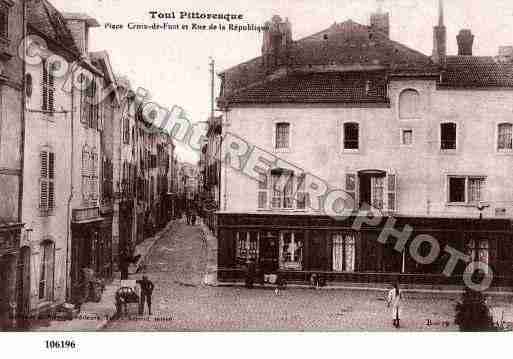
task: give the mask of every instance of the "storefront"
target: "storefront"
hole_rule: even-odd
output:
[[[384,216],[376,226],[369,225],[370,219],[354,216],[339,221],[325,216],[249,214],[234,214],[220,213],[218,217],[219,224],[218,231],[219,245],[218,260],[219,266],[218,279],[227,281],[243,278],[248,260],[254,261],[262,272],[279,272],[289,281],[308,281],[312,273],[321,273],[330,281],[369,283],[376,282],[392,282],[396,280],[406,283],[429,284],[462,284],[462,275],[467,265],[463,261],[459,262],[451,276],[445,276],[443,272],[450,255],[444,250],[447,245],[476,260],[487,263],[494,272],[494,286],[513,286],[513,238],[511,221],[502,219],[483,219],[411,218],[397,217],[393,229],[400,231],[407,225],[414,229],[403,246],[405,250],[395,250],[397,238],[392,235],[380,239],[380,234],[385,233],[384,226],[389,218]],[[440,247],[440,254],[428,264],[420,264],[411,254],[413,241],[419,236],[434,238]],[[424,241],[418,248],[414,243],[415,252],[422,256],[428,256],[432,246]]]
[[[73,210],[73,220],[71,228],[72,232],[71,247],[71,278],[72,298],[75,299],[82,295],[81,288],[83,281],[83,269],[92,269],[97,276],[101,276],[104,259],[104,253],[103,251],[104,243],[101,236],[103,219],[100,215],[99,207],[93,207],[91,208],[77,209]]]
[[[9,330],[16,326],[17,307],[16,286],[17,267],[20,241],[20,236],[22,224],[13,224],[11,225],[4,225],[0,226],[0,330]]]

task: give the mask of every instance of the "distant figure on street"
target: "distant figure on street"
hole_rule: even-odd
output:
[[[192,226],[195,226],[196,222],[196,210],[194,209],[192,209],[191,214],[191,222]]]
[[[388,293],[387,302],[387,306],[392,308],[392,312],[393,324],[395,328],[400,328],[400,309],[402,298],[402,293],[399,288],[399,284],[396,282],[393,287]]]
[[[191,216],[189,207],[188,209],[187,207],[185,212],[186,220],[187,225],[190,225],[191,221]]]
[[[140,285],[141,289],[141,295],[140,300],[139,313],[140,315],[144,314],[144,307],[145,301],[147,302],[149,315],[151,315],[151,302],[152,294],[154,287],[153,281],[149,280],[146,276],[142,276],[142,280],[137,280],[136,282]]]

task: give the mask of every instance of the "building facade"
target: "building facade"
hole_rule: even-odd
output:
[[[458,34],[459,54],[452,56],[446,54],[446,31],[441,7],[438,25],[434,29],[434,51],[430,57],[389,39],[389,14],[378,12],[372,15],[370,26],[347,21],[297,41],[291,40],[291,23],[275,16],[269,24],[270,30],[264,36],[262,56],[225,71],[220,75],[222,83],[219,103],[230,131],[227,138],[236,138],[247,145],[224,147],[223,159],[231,160],[221,171],[221,208],[218,214],[219,278],[223,280],[241,276],[246,262],[253,259],[264,272],[279,272],[290,280],[308,280],[313,273],[322,273],[330,280],[362,282],[400,281],[431,284],[460,284],[468,263],[460,262],[451,276],[444,275],[450,254],[443,251],[428,264],[421,264],[410,256],[413,248],[424,256],[431,253],[429,246],[416,247],[418,235],[434,237],[441,248],[450,247],[490,266],[494,273],[493,285],[511,285],[513,262],[511,219],[513,215],[512,169],[513,47],[501,47],[499,55],[486,57],[471,56],[473,36],[468,29]],[[345,194],[326,211],[327,193],[338,189]],[[400,251],[396,249],[397,237],[406,238]],[[377,210],[381,215],[370,221]]]
[[[14,323],[13,318],[17,315],[21,315],[27,304],[28,298],[27,287],[23,281],[29,274],[30,269],[28,263],[30,259],[25,249],[20,251],[20,244],[23,228],[21,217],[22,174],[23,162],[23,124],[24,120],[23,107],[23,62],[18,56],[18,46],[23,36],[24,30],[23,1],[0,1],[0,13],[2,21],[0,23],[0,193],[2,200],[0,204],[0,330],[12,328]],[[26,262],[19,261],[20,256],[26,257]]]

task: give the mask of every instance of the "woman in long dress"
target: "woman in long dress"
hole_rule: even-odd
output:
[[[400,309],[402,298],[402,292],[400,291],[398,283],[395,283],[393,288],[388,292],[387,305],[392,308],[392,314],[393,324],[395,328],[399,328],[400,326]]]

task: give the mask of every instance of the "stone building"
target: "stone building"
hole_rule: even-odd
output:
[[[20,250],[20,241],[22,233],[21,206],[23,156],[23,124],[25,120],[23,112],[23,61],[18,55],[18,46],[23,36],[24,23],[23,10],[23,2],[19,0],[11,1],[0,1],[0,195],[1,199],[0,206],[0,330],[10,328],[15,324],[13,318],[17,315],[22,315],[27,305],[28,297],[26,279],[30,272],[29,261],[29,254],[24,250]],[[20,256],[24,258],[21,262],[17,260]],[[18,274],[19,280],[15,280]]]
[[[510,285],[513,274],[513,244],[511,220],[513,216],[513,142],[513,47],[503,47],[493,56],[472,56],[473,35],[469,29],[462,30],[457,37],[459,54],[447,55],[447,35],[441,3],[438,24],[434,28],[434,54],[428,56],[395,41],[389,37],[390,15],[379,11],[372,14],[370,26],[348,20],[299,40],[292,40],[290,22],[274,16],[264,39],[261,56],[222,72],[219,103],[229,130],[223,141],[223,158],[231,161],[221,171],[221,205],[218,213],[219,279],[224,280],[241,276],[246,262],[254,259],[263,272],[279,272],[289,280],[308,280],[313,273],[321,272],[330,280],[362,282],[400,281],[433,284],[460,284],[469,260],[485,262],[494,272],[493,286]],[[440,247],[439,255],[423,264],[413,259],[412,252],[424,257],[437,252],[435,248],[415,240],[421,234],[435,238]],[[443,274],[451,257],[447,246],[467,255],[450,277]],[[338,202],[328,195],[335,189],[344,194]],[[407,240],[396,250],[397,236]]]

